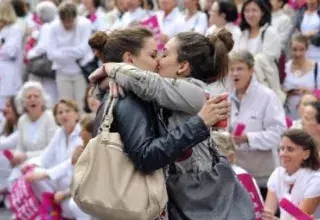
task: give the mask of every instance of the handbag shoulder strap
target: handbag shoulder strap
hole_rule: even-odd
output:
[[[319,88],[318,87],[317,77],[318,73],[318,64],[316,61],[314,71],[314,79],[315,89]]]
[[[110,128],[112,124],[114,119],[113,116],[113,111],[115,103],[117,99],[112,97],[111,93],[110,93],[106,103],[105,106],[103,116],[103,120],[100,126],[99,130],[100,132],[103,131],[110,132]]]

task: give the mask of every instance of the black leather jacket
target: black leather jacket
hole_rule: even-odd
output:
[[[113,131],[119,132],[120,135],[124,144],[124,150],[132,160],[138,170],[145,172],[150,172],[165,167],[173,162],[184,152],[210,136],[209,130],[199,116],[195,116],[190,119],[180,126],[170,131],[164,131],[159,118],[152,103],[141,100],[131,93],[127,93],[125,97],[118,100],[114,112],[114,122],[111,129]],[[102,100],[102,104],[98,110],[94,127],[93,137],[95,137],[102,120],[104,105],[106,100]]]

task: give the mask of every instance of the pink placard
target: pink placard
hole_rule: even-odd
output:
[[[258,220],[262,220],[262,214],[264,207],[258,192],[253,181],[253,179],[251,175],[246,173],[242,174],[238,174],[237,176],[249,193],[253,202],[254,206],[255,214],[255,219]]]
[[[301,210],[290,201],[288,199],[284,198],[282,198],[280,202],[280,207],[283,209],[291,215],[297,220],[313,220],[313,218],[312,218]]]
[[[145,20],[141,22],[141,25],[151,30],[154,36],[157,43],[157,46],[159,51],[163,51],[164,49],[164,44],[162,43],[160,38],[161,34],[159,23],[156,15],[152,15],[154,16],[151,16]]]

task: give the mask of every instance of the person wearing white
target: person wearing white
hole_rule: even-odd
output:
[[[320,216],[320,190],[319,186],[320,182],[320,175],[319,171],[320,165],[319,157],[316,146],[312,139],[312,137],[302,130],[296,129],[292,129],[285,132],[281,141],[280,151],[281,167],[276,168],[268,180],[268,195],[265,203],[264,220],[268,220],[272,218],[276,211],[279,203],[282,198],[286,198],[308,215],[313,215],[317,220]],[[280,220],[290,220],[294,218],[285,211],[280,209],[281,213],[280,216]]]
[[[47,1],[43,1],[36,5],[36,13],[41,19],[44,23],[40,28],[40,30],[34,30],[35,34],[38,32],[38,36],[36,45],[27,53],[27,57],[29,60],[38,57],[42,55],[47,54],[47,49],[50,38],[50,25],[53,20],[57,17],[57,8],[53,2]],[[43,86],[47,93],[50,97],[50,102],[52,107],[58,100],[58,91],[56,83],[54,79],[47,78],[43,78],[29,74],[29,81],[39,81]]]
[[[320,77],[315,78],[315,76],[320,74],[319,68],[320,70],[319,64],[312,60],[306,57],[306,53],[308,48],[309,42],[308,38],[300,34],[297,34],[292,37],[291,42],[291,49],[292,59],[287,62],[285,68],[286,72],[286,76],[283,85],[284,91],[287,92],[287,98],[286,105],[287,115],[293,120],[299,119],[298,109],[297,107],[303,94],[307,92],[307,93],[311,93],[315,89],[320,88]],[[317,73],[314,72],[317,71]]]
[[[291,127],[289,128],[302,129],[303,129],[302,122],[302,120],[306,106],[313,102],[317,102],[318,101],[318,97],[315,94],[311,93],[304,93],[306,94],[302,95],[300,101],[298,105],[299,119],[293,121],[293,123]]]
[[[115,23],[112,28],[112,30],[119,29],[127,28],[133,25],[137,24],[147,17],[147,11],[143,9],[140,7],[141,1],[139,0],[125,0],[124,3],[124,5],[127,10],[120,19],[118,19]]]
[[[3,109],[7,97],[11,96],[16,94],[18,90],[22,83],[22,33],[18,26],[15,23],[17,18],[16,17],[14,10],[9,2],[2,1],[4,2],[0,2],[0,66],[1,71],[0,76],[0,109]]]
[[[93,59],[94,55],[88,44],[88,41],[92,33],[91,24],[89,20],[83,17],[77,16],[76,7],[73,2],[65,1],[59,7],[59,18],[52,23],[47,51],[48,56],[53,62],[53,69],[56,70],[56,80],[59,94],[59,98],[64,98],[76,100],[78,105],[81,110],[83,109],[83,101],[85,94],[87,84],[80,67],[85,65]]]
[[[319,1],[315,0],[308,0],[310,1],[306,1],[306,8],[302,8],[299,12],[297,16],[297,21],[296,28],[304,35],[310,39],[315,38],[313,37],[319,38],[318,33],[319,35],[320,27],[320,6]],[[311,44],[309,48],[308,47],[307,57],[317,62],[320,62],[320,49],[319,45],[315,45]]]
[[[101,2],[98,0],[82,0],[82,2],[86,9],[87,14],[86,12],[84,15],[86,17],[91,21],[92,27],[92,32],[108,30],[106,29],[110,28],[107,23],[104,22],[106,14],[105,10],[100,6]]]
[[[283,7],[285,3],[281,0],[269,0],[271,5],[272,5],[272,11],[271,22],[272,26],[276,29],[278,34],[279,34],[281,41],[281,48],[283,51],[288,48],[287,47],[287,43],[290,38],[290,34],[292,33],[293,25],[292,27],[292,22],[290,18],[284,11]]]
[[[210,18],[210,25],[211,25],[208,29],[206,33],[207,36],[211,34],[216,33],[223,28],[227,29],[232,34],[234,42],[234,45],[238,45],[241,34],[241,31],[239,27],[233,24],[238,19],[238,14],[236,5],[231,1],[217,1],[213,3],[213,4],[210,11],[209,10]]]
[[[51,140],[57,127],[55,120],[51,111],[47,110],[48,106],[48,97],[45,92],[43,88],[39,82],[29,81],[23,85],[16,97],[16,103],[18,111],[21,115],[21,116],[18,122],[18,127],[19,137],[18,144],[16,150],[21,152],[25,158],[32,158],[40,155],[44,150],[47,146]]]
[[[184,0],[185,10],[185,16],[184,14],[185,20],[185,31],[193,31],[197,32],[204,35],[208,27],[208,22],[207,15],[203,12],[200,11],[199,4],[198,0]]]
[[[183,14],[179,11],[178,7],[176,7],[176,0],[159,0],[159,6],[161,10],[157,12],[156,13],[157,18],[159,23],[161,34],[162,34],[161,39],[164,44],[167,43],[168,40],[173,37],[177,34],[184,31],[185,26],[185,22]]]
[[[36,195],[42,201],[41,194],[44,192],[48,192],[55,193],[55,202],[60,203],[62,210],[62,216],[65,218],[75,218],[69,205],[70,199],[60,195],[65,191],[69,191],[72,179],[72,175],[73,171],[71,163],[71,157],[76,147],[83,145],[80,135],[81,127],[77,122],[79,119],[79,110],[75,102],[70,100],[60,100],[53,110],[57,121],[61,127],[56,131],[53,138],[47,148],[40,157],[40,167],[35,169],[34,171],[26,174],[26,180],[31,182]]]
[[[236,154],[237,159],[236,164],[248,171],[256,179],[260,189],[265,190],[269,176],[275,168],[279,165],[277,149],[278,144],[281,138],[281,134],[285,131],[286,127],[285,116],[281,102],[273,91],[257,82],[253,75],[254,71],[254,57],[247,51],[242,51],[238,52],[233,52],[230,56],[230,75],[232,79],[234,90],[231,94],[231,108],[230,131],[232,134],[238,123],[243,123],[246,125],[245,130],[240,136],[232,136],[233,141],[237,145]],[[262,195],[264,195],[262,190]]]

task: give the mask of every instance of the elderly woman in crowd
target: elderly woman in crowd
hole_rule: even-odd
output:
[[[261,191],[261,195],[265,196],[267,191],[266,186],[269,176],[278,165],[278,159],[277,148],[281,138],[281,134],[286,130],[285,114],[281,103],[274,92],[256,81],[254,75],[254,59],[251,53],[246,50],[230,54],[230,75],[234,87],[234,91],[231,95],[232,104],[231,111],[231,132],[233,133],[238,123],[244,123],[246,127],[243,133],[239,136],[232,137],[237,146],[236,153],[237,159],[236,164],[248,171],[256,179]]]
[[[52,138],[57,127],[53,116],[51,111],[48,110],[48,98],[43,88],[40,83],[31,81],[24,84],[20,90],[16,98],[17,108],[18,106],[18,112],[22,114],[18,122],[18,126],[19,138],[14,159],[16,161],[16,165],[20,164],[29,158],[33,158],[39,156],[44,150],[48,145]]]
[[[31,182],[34,190],[38,198],[42,201],[42,192],[50,192],[52,193],[68,191],[71,184],[72,176],[72,170],[71,157],[75,149],[83,144],[80,135],[81,127],[78,123],[79,117],[79,110],[75,101],[61,99],[54,108],[54,113],[56,120],[60,127],[54,134],[54,136],[46,149],[40,156],[40,166],[33,171],[26,174],[25,179]],[[64,197],[56,196],[56,202],[60,202],[63,217],[73,219],[75,217],[72,211],[69,207],[69,199],[65,200]],[[80,220],[84,218],[76,218]]]
[[[33,35],[39,35],[38,38],[37,44],[28,52],[27,57],[30,60],[47,54],[47,49],[50,38],[49,33],[50,35],[50,25],[52,21],[56,18],[57,14],[57,7],[53,2],[49,1],[44,1],[37,4],[36,9],[37,14],[41,19],[45,23],[41,27],[39,31],[34,29]],[[56,83],[53,78],[44,77],[40,77],[30,74],[29,76],[29,80],[34,81],[40,81],[44,88],[50,97],[51,104],[55,104],[58,100],[58,92]]]
[[[278,204],[283,197],[289,200],[307,214],[312,215],[317,219],[320,217],[320,190],[319,186],[320,182],[320,177],[319,173],[320,163],[317,148],[311,136],[302,130],[293,129],[285,132],[281,141],[280,151],[281,167],[276,168],[268,180],[268,193],[265,205],[265,210],[263,214],[263,220],[272,220],[277,219],[273,216],[277,209]],[[294,219],[286,211],[281,210],[280,220]]]
[[[0,75],[1,79],[0,84],[0,109],[4,107],[5,101],[8,97],[16,94],[21,84],[22,77],[21,73],[22,65],[22,35],[21,31],[16,23],[17,18],[14,10],[10,2],[2,1],[0,4],[0,67],[1,71]]]

